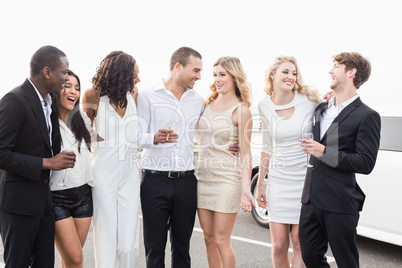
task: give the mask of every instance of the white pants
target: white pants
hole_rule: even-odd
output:
[[[95,174],[96,173],[102,173],[94,171],[95,185],[92,192],[93,196],[94,209],[93,226],[95,257],[95,264],[97,268],[130,268],[135,267],[138,254],[139,244],[139,217],[140,195],[140,181],[138,168],[136,172],[127,172],[126,176],[114,177],[116,176],[106,177],[105,174]]]

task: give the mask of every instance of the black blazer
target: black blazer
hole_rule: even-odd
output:
[[[370,108],[358,98],[342,110],[342,111],[334,120],[321,140],[320,138],[320,119],[322,112],[327,108],[327,103],[321,103],[317,108],[314,114],[314,122],[313,132],[315,140],[326,146],[324,155],[320,158],[311,157],[310,162],[313,166],[307,170],[305,183],[302,196],[302,203],[306,205],[309,201],[315,207],[324,210],[337,213],[351,214],[362,210],[363,204],[365,199],[365,195],[359,186],[356,181],[355,173],[369,174],[374,167],[379,147],[381,120],[379,114]]]
[[[0,102],[0,208],[6,211],[24,215],[33,215],[37,213],[45,206],[47,197],[49,194],[49,170],[42,170],[42,166],[43,158],[49,158],[60,152],[60,134],[58,121],[56,116],[52,114],[52,119],[53,147],[52,149],[41,102],[35,90],[29,81],[25,79],[25,82],[11,91],[2,98]]]

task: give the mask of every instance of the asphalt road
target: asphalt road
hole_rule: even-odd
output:
[[[242,267],[246,268],[253,267],[273,267],[271,261],[271,251],[269,230],[259,226],[253,219],[250,213],[240,212],[232,234],[232,245],[236,255],[237,263],[237,267]],[[391,268],[402,267],[402,247],[376,241],[359,236],[357,241],[360,254],[360,259],[361,267],[374,268],[380,267],[383,268]],[[193,234],[191,244],[192,267],[199,268],[207,267],[202,233],[197,220]],[[84,247],[84,267],[89,268],[94,267],[94,261],[92,241],[92,229],[91,229],[86,243]],[[143,246],[142,235],[140,241],[140,250],[138,260],[138,268],[145,267],[145,255]],[[170,262],[170,247],[168,244],[167,248],[165,262],[167,268],[171,267]],[[337,267],[330,251],[327,255],[329,259],[331,267]],[[2,252],[3,253],[2,245],[0,242],[0,268],[4,268]],[[56,260],[55,267],[59,268],[60,266],[58,254],[56,250]],[[140,229],[142,233],[142,223]]]

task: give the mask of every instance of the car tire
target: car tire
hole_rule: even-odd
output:
[[[261,226],[267,228],[269,228],[268,214],[268,210],[263,208],[259,207],[256,201],[257,188],[256,187],[259,173],[257,172],[253,177],[251,181],[251,193],[253,194],[256,207],[252,207],[252,209],[251,213],[255,221]],[[267,176],[264,180],[264,185],[266,189]]]

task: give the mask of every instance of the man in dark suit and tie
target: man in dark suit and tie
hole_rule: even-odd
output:
[[[68,81],[67,73],[69,65],[66,55],[60,50],[51,46],[44,46],[35,52],[30,63],[30,77],[21,85],[12,90],[3,97],[0,102],[0,232],[4,247],[4,258],[6,267],[18,268],[35,267],[41,268],[54,267],[54,238],[55,220],[52,196],[49,187],[49,175],[52,170],[59,170],[73,167],[75,162],[75,154],[70,152],[60,152],[60,134],[57,114],[51,110],[51,99],[49,94],[58,93],[63,89],[64,83]]]
[[[371,71],[371,63],[357,52],[349,53],[345,52],[333,57],[334,65],[330,72],[332,80],[331,87],[337,95],[326,103],[322,103],[317,107],[313,120],[314,127],[313,131],[314,141],[300,140],[303,150],[311,155],[310,163],[313,166],[308,168],[302,196],[302,206],[299,229],[299,235],[303,259],[307,267],[330,267],[326,260],[325,254],[329,244],[338,266],[350,268],[359,267],[359,256],[356,244],[356,229],[365,198],[364,194],[357,183],[355,173],[369,174],[374,167],[379,147],[381,121],[378,113],[370,108],[362,102],[357,94],[357,89],[369,78]]]

